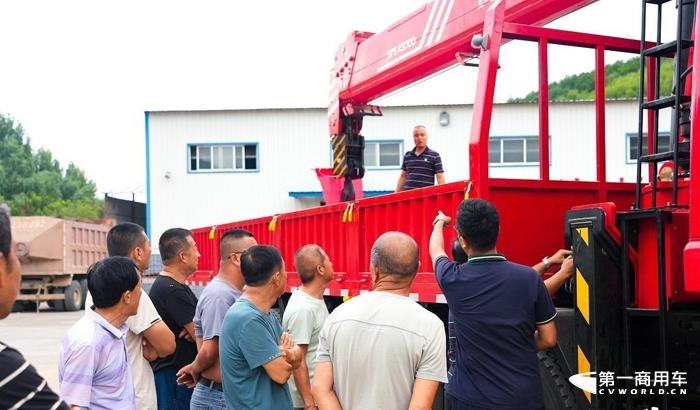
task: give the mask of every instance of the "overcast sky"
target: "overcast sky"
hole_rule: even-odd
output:
[[[49,148],[65,167],[70,160],[85,170],[89,178],[97,182],[99,192],[138,192],[141,199],[145,198],[144,110],[205,109],[324,106],[327,100],[328,74],[336,48],[352,30],[380,31],[424,4],[421,0],[290,1],[137,1],[5,0],[0,3],[0,36],[3,40],[3,54],[0,69],[0,112],[22,123],[35,148]],[[638,0],[603,0],[549,25],[557,28],[634,38],[639,37],[640,7]],[[428,102],[441,103],[468,102],[473,98],[475,70],[460,67],[378,102],[383,105]],[[503,53],[497,99],[522,96],[536,87],[535,47],[510,44]],[[593,52],[571,52],[557,46],[550,51],[550,81],[593,68]],[[625,57],[612,52],[605,58],[611,61]],[[672,1],[663,11],[671,16]]]

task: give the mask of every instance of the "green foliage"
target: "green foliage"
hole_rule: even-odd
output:
[[[620,61],[607,65],[605,70],[606,98],[612,99],[631,98],[639,98],[639,75],[640,63],[639,56],[625,61]],[[595,91],[594,70],[584,73],[568,76],[557,82],[549,83],[549,101],[562,101],[593,100]],[[662,59],[660,82],[660,95],[670,95],[673,81],[673,61],[669,59]],[[538,101],[539,94],[536,90],[521,98],[512,98],[507,101],[510,103],[534,103]]]
[[[11,208],[14,215],[42,215],[71,218],[96,219],[101,216],[103,203],[95,197],[96,187],[94,183],[86,178],[83,171],[72,163],[63,171],[58,161],[54,159],[50,151],[43,149],[33,152],[30,142],[25,136],[22,126],[11,118],[0,115],[0,202],[6,202]]]

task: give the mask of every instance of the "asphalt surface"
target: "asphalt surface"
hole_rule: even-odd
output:
[[[83,311],[69,312],[57,312],[49,310],[44,310],[38,313],[13,313],[5,319],[0,321],[0,341],[20,351],[25,357],[47,381],[54,391],[58,391],[58,358],[62,339],[66,332],[84,313]]]

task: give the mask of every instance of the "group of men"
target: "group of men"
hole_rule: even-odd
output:
[[[419,247],[411,237],[401,232],[386,232],[372,246],[370,266],[374,290],[348,300],[329,314],[322,296],[333,277],[333,264],[319,245],[309,244],[296,251],[294,265],[303,284],[291,294],[281,322],[271,310],[285,290],[287,275],[283,258],[275,247],[259,244],[250,232],[237,229],[226,232],[220,241],[221,269],[198,299],[184,281],[197,267],[199,253],[189,230],[176,228],[165,231],[158,242],[164,266],[147,295],[142,290],[141,274],[147,267],[151,249],[143,229],[130,223],[115,225],[107,236],[109,257],[91,267],[87,280],[90,296],[85,314],[65,335],[59,358],[60,395],[56,395],[17,351],[0,342],[0,408],[181,409],[306,409],[431,408],[440,384],[445,382],[452,409],[540,409],[543,404],[536,351],[550,348],[556,342],[555,311],[550,296],[571,274],[573,266],[565,250],[531,268],[513,263],[495,251],[500,222],[496,209],[486,201],[474,199],[461,202],[456,219],[458,242],[451,262],[444,250],[443,228],[452,220],[440,211],[434,221],[429,248],[437,279],[445,295],[450,312],[449,376],[445,332],[442,320],[409,298],[411,286],[420,266]],[[0,206],[0,319],[8,315],[19,288],[19,265],[11,238],[8,209]],[[554,264],[562,264],[560,271],[544,283],[539,274]]]

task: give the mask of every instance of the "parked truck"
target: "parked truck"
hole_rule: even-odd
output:
[[[531,265],[562,246],[574,250],[575,275],[556,297],[558,345],[539,355],[546,409],[700,409],[700,176],[694,175],[700,167],[700,69],[700,53],[692,51],[700,38],[700,25],[696,24],[700,3],[693,0],[644,0],[628,4],[642,9],[641,35],[636,40],[547,28],[542,25],[595,1],[591,0],[433,0],[380,33],[352,32],[338,50],[332,71],[328,123],[333,144],[334,174],[346,180],[344,203],[194,229],[194,236],[201,254],[199,270],[189,280],[202,285],[218,270],[220,237],[230,228],[244,228],[253,232],[259,242],[274,245],[281,249],[289,273],[288,292],[301,285],[292,258],[297,248],[312,241],[324,247],[334,263],[335,276],[326,295],[330,306],[372,289],[369,265],[371,244],[383,232],[396,229],[412,235],[421,247],[421,265],[409,296],[446,320],[446,299],[436,281],[427,250],[432,220],[439,209],[453,216],[459,202],[468,197],[484,198],[495,204],[502,218],[497,249],[515,262]],[[364,176],[362,122],[367,115],[381,115],[381,108],[369,105],[374,99],[456,64],[478,69],[478,79],[470,127],[464,134],[469,140],[469,180],[354,201],[349,181]],[[489,176],[489,137],[501,46],[508,41],[527,41],[537,47],[539,128],[538,179],[506,179]],[[594,112],[590,117],[591,143],[595,145],[595,177],[591,180],[558,180],[550,178],[549,83],[549,48],[553,45],[589,50],[594,56]],[[637,151],[639,155],[635,182],[617,181],[606,175],[606,138],[606,121],[615,121],[606,111],[606,53],[612,51],[640,55]],[[671,142],[669,150],[659,149],[659,111],[672,109]],[[660,95],[661,59],[674,60],[672,95]],[[661,40],[662,9],[666,8],[676,15],[676,39],[665,43]],[[660,178],[659,169],[670,166],[672,178]],[[450,228],[445,233],[448,244],[456,235]],[[572,165],[580,159],[566,158]]]
[[[17,299],[15,310],[38,310],[39,304],[44,301],[58,310],[74,311],[83,308],[87,291],[86,273],[90,265],[107,256],[106,236],[110,226],[94,223],[81,222],[42,216],[12,217],[11,222],[17,253],[22,265],[21,272],[22,277],[20,294]]]

